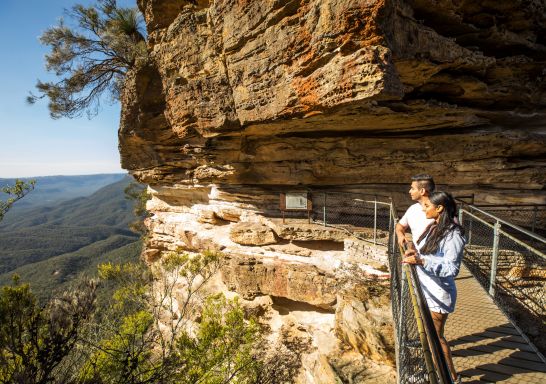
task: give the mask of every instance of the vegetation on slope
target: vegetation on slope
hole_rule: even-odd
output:
[[[97,272],[97,265],[108,262],[120,263],[133,262],[137,259],[141,249],[141,242],[133,237],[117,235],[95,242],[76,251],[55,256],[42,261],[28,264],[0,275],[0,285],[9,285],[14,274],[18,275],[21,281],[29,282],[33,291],[40,302],[44,302],[59,292],[65,291],[74,285],[74,281],[77,281],[96,276]]]
[[[114,256],[113,251],[122,247],[125,260],[135,260],[139,253],[139,234],[129,230],[128,225],[138,219],[133,210],[133,201],[126,198],[124,191],[131,182],[130,177],[126,177],[97,191],[88,197],[81,197],[50,207],[41,207],[30,210],[18,219],[6,219],[0,227],[0,283],[5,284],[9,282],[13,273],[18,273],[24,281],[30,282],[33,287],[39,288],[39,299],[45,299],[55,289],[71,278],[85,271],[94,270],[101,260],[111,260],[107,256]]]
[[[49,383],[186,383],[269,383],[280,378],[285,381],[293,372],[279,369],[279,364],[263,363],[264,356],[260,354],[261,330],[257,323],[247,316],[237,300],[227,300],[221,295],[208,296],[201,289],[217,273],[224,257],[214,252],[191,256],[174,252],[164,257],[161,262],[164,273],[157,274],[137,260],[141,245],[135,233],[109,235],[111,231],[127,231],[121,226],[134,223],[136,216],[123,214],[120,197],[125,194],[135,202],[134,211],[142,218],[144,214],[145,192],[127,184],[128,180],[104,188],[88,198],[77,199],[55,207],[38,210],[40,219],[24,217],[20,221],[2,226],[6,233],[21,235],[12,238],[8,235],[2,245],[7,261],[10,252],[26,252],[30,260],[41,254],[45,259],[28,263],[1,275],[0,283],[5,284],[0,291],[0,382]],[[71,252],[46,257],[47,252],[54,253],[59,243],[75,246],[95,238],[100,238]],[[98,262],[100,280],[88,278],[94,274]],[[102,223],[93,228],[93,220]],[[21,283],[21,278],[33,284]],[[270,361],[280,361],[277,355]]]

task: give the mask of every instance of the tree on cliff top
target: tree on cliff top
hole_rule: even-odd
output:
[[[109,96],[111,102],[118,100],[127,71],[146,58],[146,44],[142,24],[142,18],[137,8],[128,8],[118,7],[116,0],[99,0],[96,4],[88,7],[78,4],[66,11],[68,18],[75,23],[71,28],[61,19],[57,25],[47,29],[40,38],[41,43],[50,47],[50,53],[45,56],[46,69],[58,77],[59,81],[47,82],[38,81],[36,86],[38,91],[37,95],[31,93],[27,100],[30,104],[45,97],[49,99],[48,107],[52,118],[66,117],[70,118],[79,116],[85,111],[91,116],[97,113],[102,94]]]

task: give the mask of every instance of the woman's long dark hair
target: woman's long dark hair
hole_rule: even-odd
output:
[[[455,222],[456,210],[456,204],[454,199],[451,194],[441,191],[437,192],[433,192],[429,197],[430,202],[435,206],[441,205],[444,208],[440,215],[437,225],[432,225],[421,237],[418,241],[421,241],[423,237],[428,235],[426,242],[420,250],[421,253],[426,254],[432,254],[437,253],[441,240],[451,232],[458,229],[463,236],[464,234],[464,230],[460,225]]]

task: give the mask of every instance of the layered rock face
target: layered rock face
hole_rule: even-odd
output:
[[[131,75],[125,97],[120,142],[123,166],[140,179],[151,184],[216,184],[347,185],[406,184],[410,174],[426,171],[456,191],[477,191],[478,201],[499,202],[506,198],[518,201],[546,202],[543,190],[545,153],[544,118],[546,100],[544,26],[544,4],[540,1],[496,1],[477,5],[472,2],[432,1],[223,1],[173,2],[159,1],[139,1],[148,24],[151,64]]]
[[[332,233],[301,223],[291,227],[279,224],[279,192],[310,189],[392,194],[399,205],[407,205],[406,185],[411,174],[426,172],[458,196],[474,193],[476,203],[546,203],[546,132],[545,128],[546,98],[546,9],[543,1],[361,0],[240,0],[196,1],[138,0],[148,28],[150,61],[127,76],[119,138],[123,166],[137,179],[150,185],[153,198],[148,207],[154,215],[148,220],[151,235],[145,252],[149,263],[161,257],[161,251],[180,247],[191,253],[208,248],[219,249],[227,255],[222,279],[226,289],[235,291],[249,302],[270,296],[270,322],[294,333],[305,331],[312,347],[301,357],[303,377],[326,377],[325,381],[355,376],[341,368],[349,359],[369,361],[367,378],[385,373],[392,362],[387,326],[385,302],[370,300],[369,290],[355,293],[358,287],[381,286],[381,250],[371,250],[347,233]],[[280,313],[290,313],[289,321]],[[361,274],[347,273],[356,268]]]

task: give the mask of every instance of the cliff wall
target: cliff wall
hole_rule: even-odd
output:
[[[545,90],[544,4],[540,1],[494,1],[480,6],[465,2],[439,1],[326,1],[203,1],[193,2],[140,1],[147,22],[151,63],[131,75],[125,98],[120,140],[123,167],[149,184],[344,185],[353,184],[404,186],[411,174],[425,170],[434,175],[440,184],[448,184],[454,190],[476,190],[484,201],[515,200],[545,202],[544,185],[545,138],[544,134]]]

